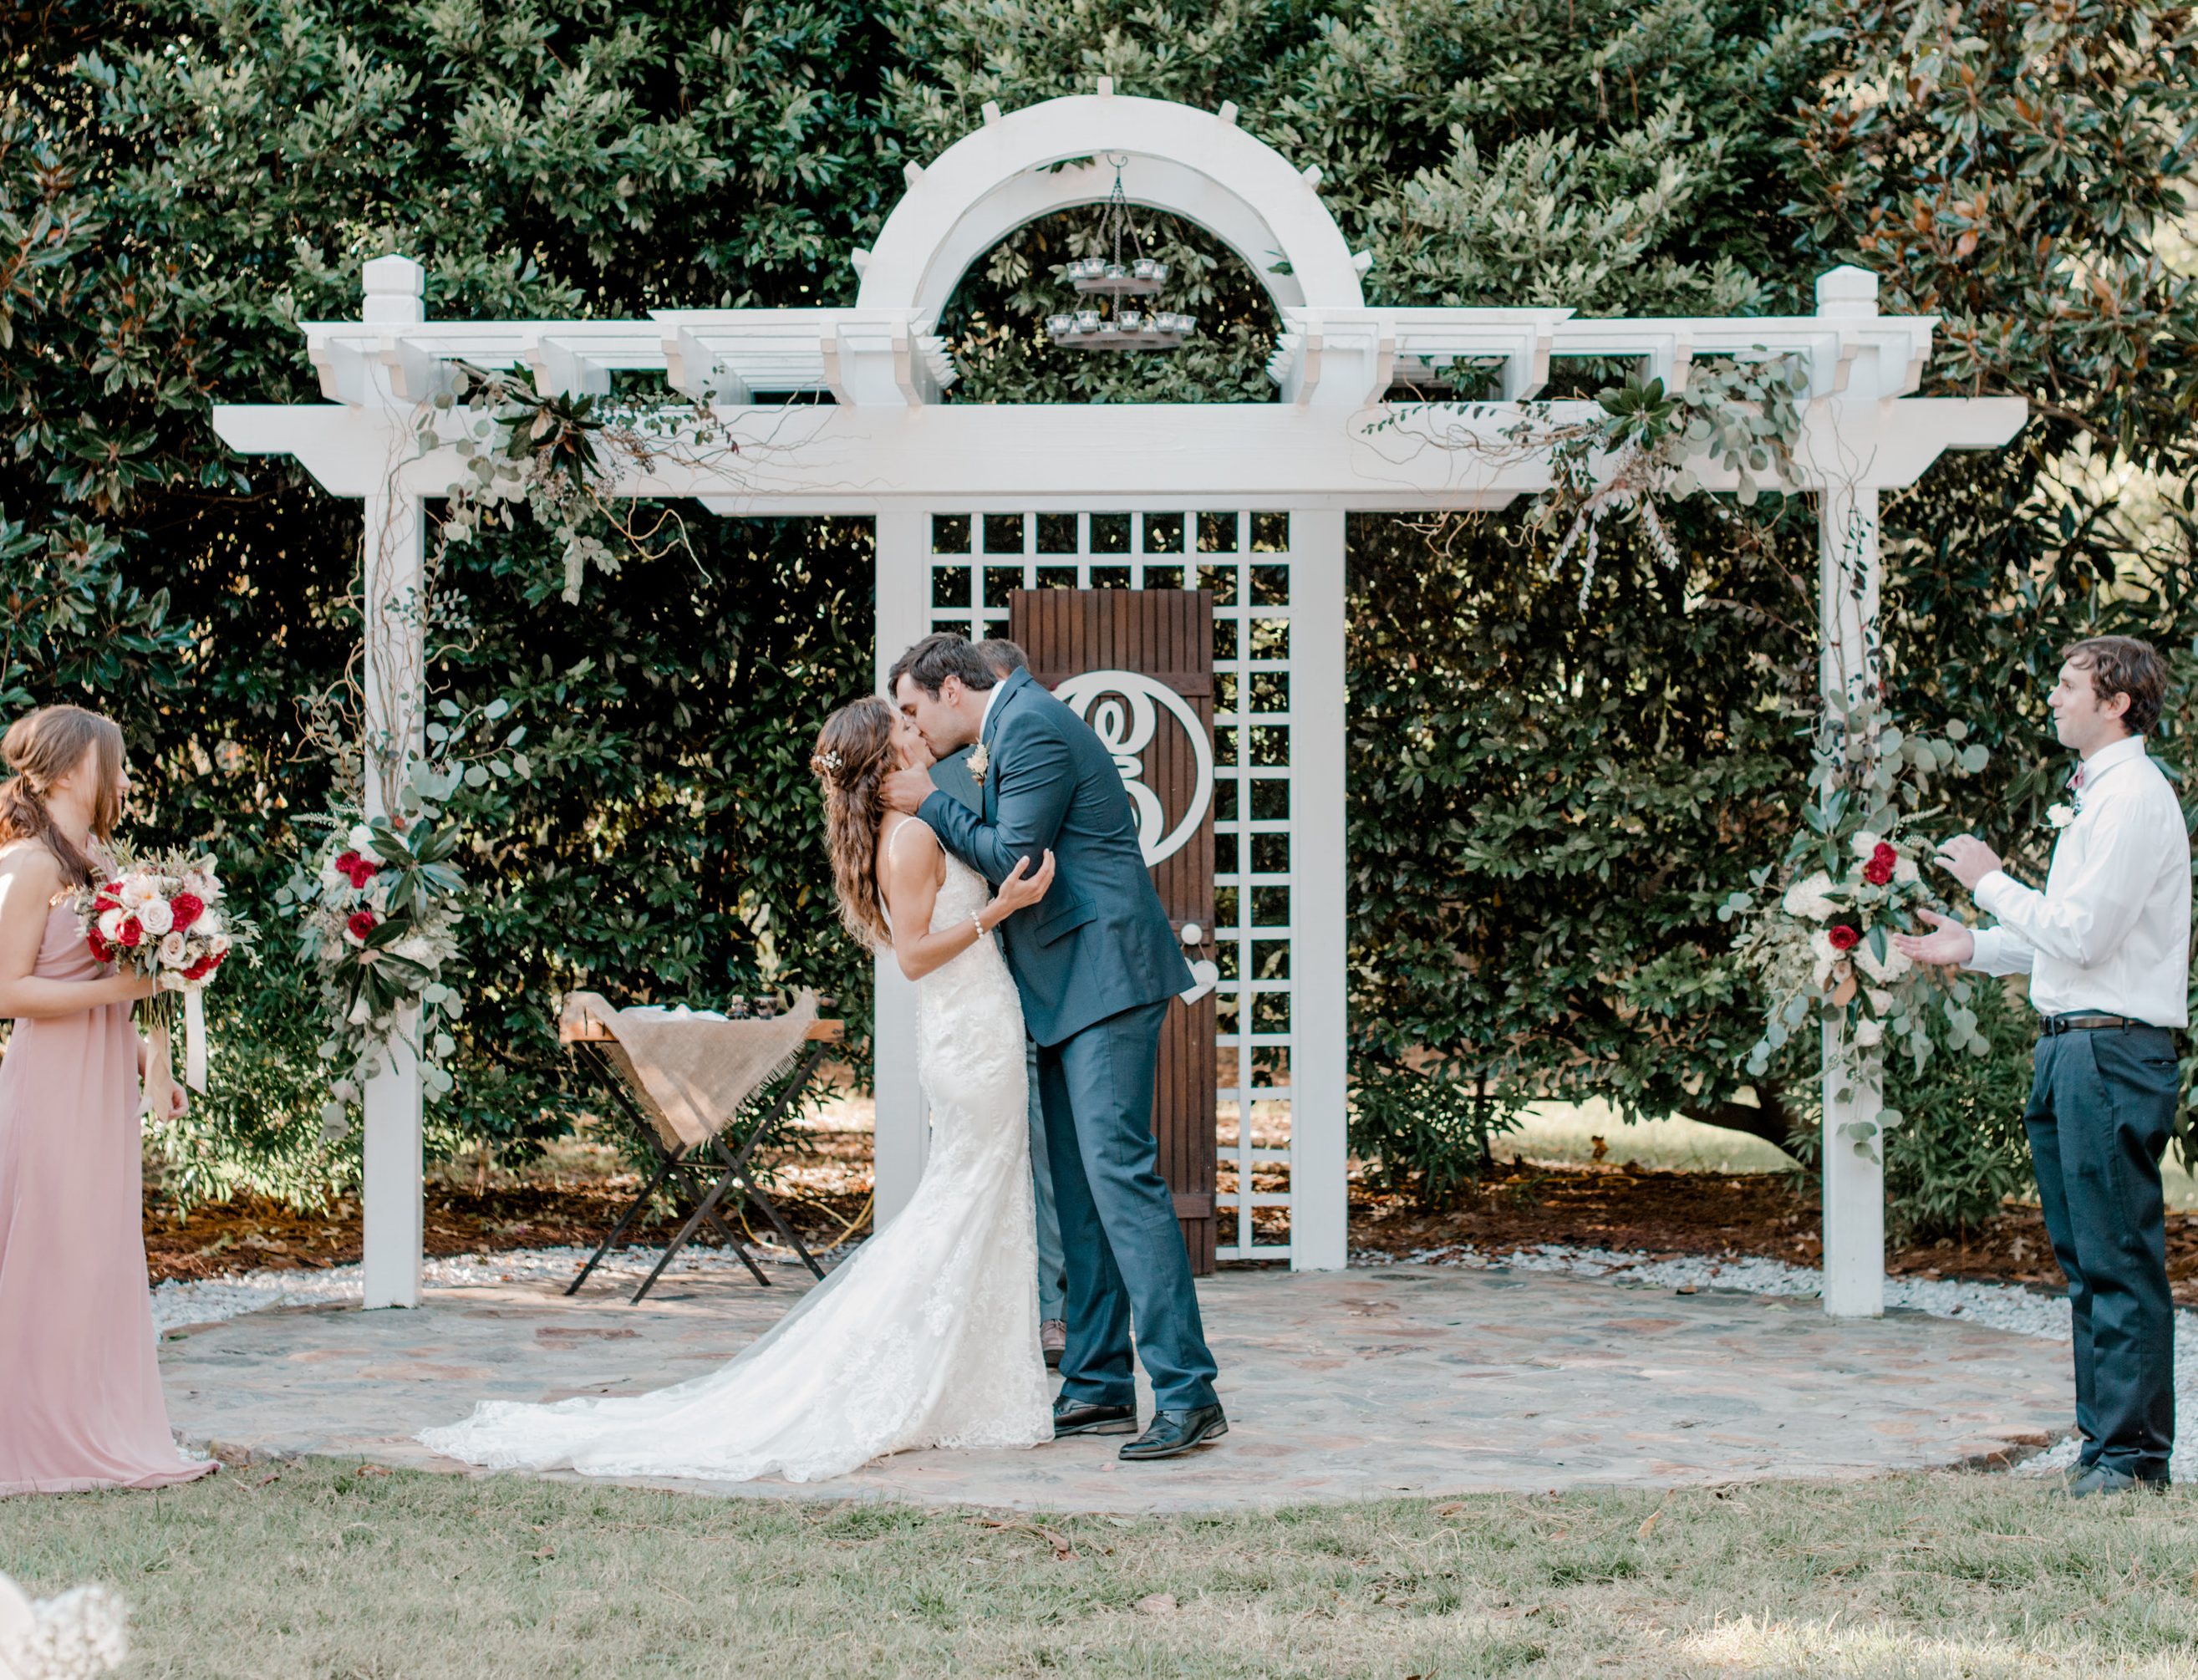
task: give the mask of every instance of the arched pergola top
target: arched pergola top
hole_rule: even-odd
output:
[[[1098,94],[1053,98],[1005,115],[988,103],[982,126],[954,143],[928,166],[908,166],[908,191],[889,216],[874,247],[854,254],[861,278],[858,308],[906,311],[919,323],[934,324],[961,277],[984,253],[1024,224],[1050,212],[1102,201],[1113,189],[1113,158],[1121,157],[1124,192],[1137,205],[1184,217],[1212,232],[1248,264],[1281,308],[1361,309],[1364,258],[1355,258],[1317,191],[1318,168],[1298,169],[1277,150],[1238,127],[1232,104],[1213,113],[1170,102],[1114,95],[1103,79]]]

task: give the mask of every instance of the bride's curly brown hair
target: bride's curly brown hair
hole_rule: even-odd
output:
[[[842,922],[866,948],[877,949],[891,945],[891,934],[883,914],[875,874],[877,834],[883,809],[879,790],[883,779],[899,766],[893,742],[895,715],[885,699],[872,695],[849,703],[830,713],[820,730],[810,763],[823,792],[828,850]]]

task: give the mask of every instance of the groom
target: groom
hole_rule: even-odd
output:
[[[968,764],[983,797],[975,812],[935,788],[927,770],[902,770],[887,778],[881,791],[891,808],[922,817],[956,856],[997,886],[1023,857],[1054,852],[1059,880],[1046,900],[1009,918],[1001,931],[1038,1057],[1069,1292],[1062,1389],[1055,1404],[1055,1435],[1131,1433],[1136,1428],[1131,1328],[1154,1390],[1156,1414],[1143,1436],[1120,1449],[1125,1460],[1170,1458],[1227,1432],[1173,1200],[1158,1171],[1151,1119],[1159,1039],[1169,999],[1193,982],[1140,852],[1136,820],[1113,759],[1090,727],[1022,670],[1000,681],[975,648],[959,636],[934,633],[913,645],[892,667],[887,689],[939,758],[977,743]]]

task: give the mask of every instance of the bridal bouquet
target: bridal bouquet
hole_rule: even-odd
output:
[[[79,890],[73,902],[80,931],[92,956],[102,963],[113,962],[125,972],[155,979],[159,990],[139,1008],[154,1038],[153,1083],[166,1085],[166,1049],[180,1014],[184,1030],[186,1083],[194,1090],[205,1090],[206,1047],[201,993],[245,931],[230,920],[213,858],[183,850],[129,857],[113,878]],[[165,1092],[156,1111],[165,1114]]]

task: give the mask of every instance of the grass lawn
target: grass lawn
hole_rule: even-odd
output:
[[[232,1473],[170,1491],[0,1501],[0,1565],[38,1593],[96,1578],[118,1588],[132,1608],[133,1676],[309,1677],[931,1676],[1438,1676],[1521,1675],[2190,1676],[2198,1660],[2198,1495],[2061,1506],[2030,1485],[1985,1476],[1905,1476],[1858,1485],[1768,1485],[1714,1491],[1488,1497],[1166,1519],[1038,1517],[858,1503],[709,1499],[610,1486],[387,1472],[319,1462]]]

